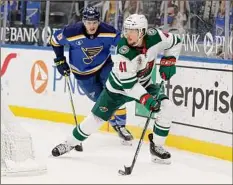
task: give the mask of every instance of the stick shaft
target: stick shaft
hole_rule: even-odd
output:
[[[143,140],[148,126],[151,119],[152,113],[154,112],[150,111],[149,117],[148,117],[145,125],[140,139],[135,153],[132,163],[130,169],[131,167],[131,173],[133,169],[137,159],[138,154],[140,150],[142,143]]]
[[[69,94],[70,100],[71,105],[74,119],[75,121],[76,127],[77,125],[77,120],[75,110],[72,96],[71,92],[71,88],[69,82],[69,77],[67,76],[65,76],[67,85],[68,87]]]
[[[150,111],[149,116],[147,119],[146,123],[145,125],[141,136],[136,150],[132,163],[130,167],[130,173],[132,173],[132,171],[136,162],[138,154],[140,150],[142,143],[143,140],[147,129],[153,113],[153,111]],[[160,84],[159,95],[161,91],[164,84],[164,80],[162,80]]]

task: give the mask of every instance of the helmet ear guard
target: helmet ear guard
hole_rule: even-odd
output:
[[[142,35],[142,37],[144,37],[146,33],[146,29],[144,28],[143,28],[140,30],[139,31]]]

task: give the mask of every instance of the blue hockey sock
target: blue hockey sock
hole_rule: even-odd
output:
[[[118,125],[119,126],[125,126],[126,124],[126,110],[125,108],[123,109],[118,109],[109,121],[112,126]]]
[[[109,123],[111,124],[111,126],[115,127],[113,126],[117,125],[115,116],[112,116],[110,120],[109,119]]]

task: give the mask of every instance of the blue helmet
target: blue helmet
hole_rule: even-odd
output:
[[[89,5],[85,8],[84,9],[82,13],[83,17],[82,19],[85,20],[93,21],[96,20],[100,21],[100,13],[97,9],[96,7]]]

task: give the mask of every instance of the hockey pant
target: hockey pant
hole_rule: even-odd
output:
[[[85,78],[80,79],[77,79],[78,86],[79,86],[88,98],[94,102],[96,102],[98,98],[103,90],[105,86],[106,81],[110,72],[112,68],[112,62],[108,61],[106,63],[100,71],[95,74],[97,75],[92,75]],[[115,111],[114,115],[109,119],[109,123],[114,127],[116,125],[121,126],[125,126],[126,124],[126,109],[125,105],[122,105],[119,109]]]
[[[110,119],[115,110],[127,102],[133,101],[135,99],[119,94],[112,93],[105,89],[104,89],[95,105],[92,110],[92,113],[84,119],[82,123],[76,127],[73,131],[73,136],[81,142],[85,140],[90,134],[97,132],[104,122]],[[171,127],[172,115],[171,113],[173,110],[172,104],[165,94],[161,94],[156,98],[160,99],[161,103],[160,111],[156,115],[156,120],[154,124],[153,131],[154,136],[153,139],[154,143],[158,145],[163,145]],[[152,85],[147,88],[147,91],[152,95],[157,95],[158,90],[159,86]]]

